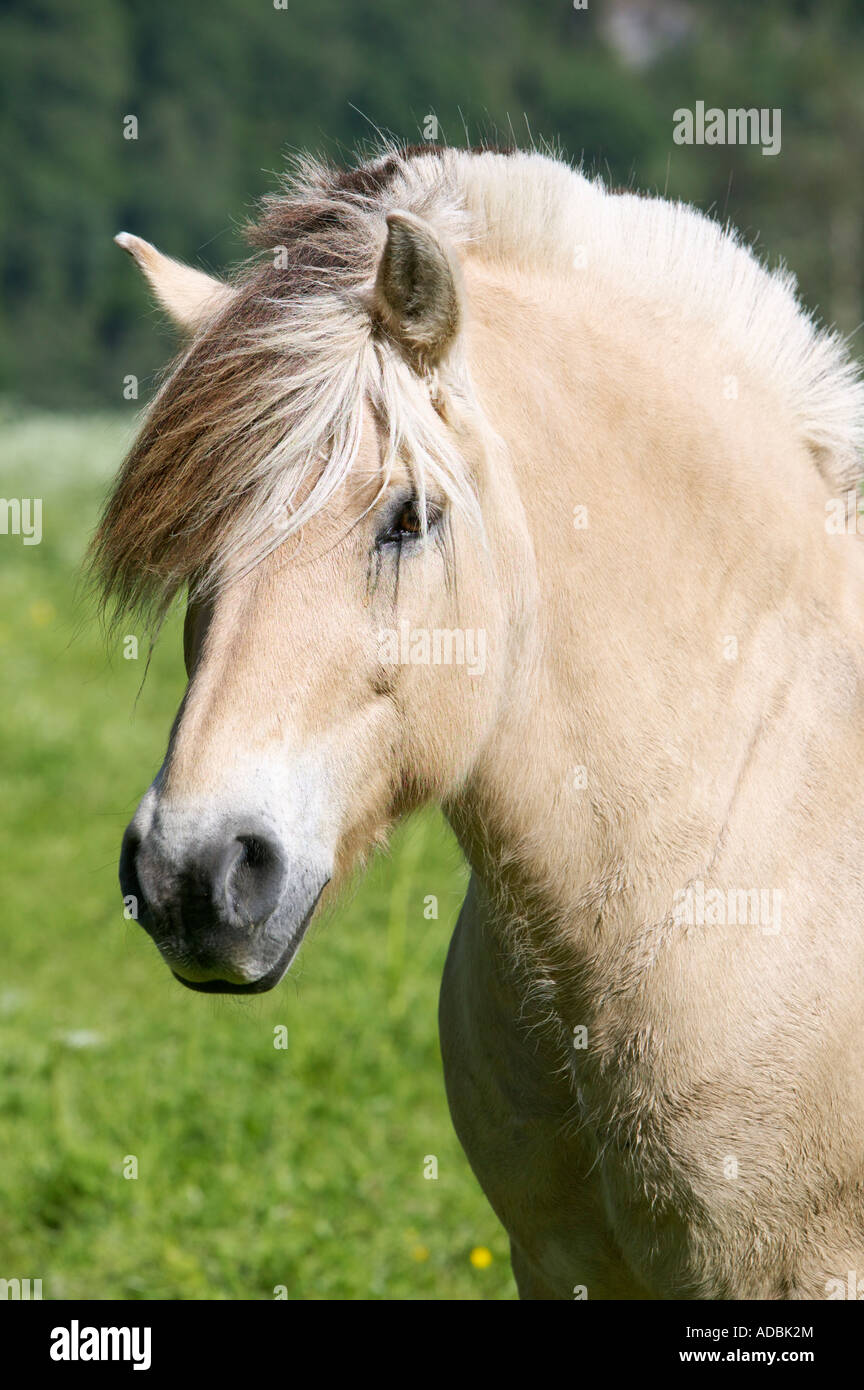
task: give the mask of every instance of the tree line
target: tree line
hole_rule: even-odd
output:
[[[546,141],[613,184],[685,199],[738,224],[747,239],[793,266],[809,307],[849,332],[864,319],[860,152],[864,144],[864,9],[858,0],[703,0],[592,0],[582,9],[565,0],[440,0],[426,7],[388,0],[216,0],[193,6],[165,0],[8,0],[0,10],[0,397],[60,407],[120,406],[125,378],[136,376],[145,397],[173,339],[112,240],[117,230],[133,230],[172,254],[217,271],[245,253],[240,230],[258,195],[274,187],[287,153],[306,148],[340,160],[384,134],[415,143],[433,134],[451,143]],[[674,112],[706,107],[780,110],[782,148],[769,158],[758,145],[676,143]]]

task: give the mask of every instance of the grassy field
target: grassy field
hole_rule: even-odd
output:
[[[0,494],[43,499],[42,543],[25,547],[20,536],[0,535],[0,658],[4,687],[0,742],[0,910],[3,950],[0,990],[0,1278],[42,1278],[44,1298],[147,1299],[271,1299],[281,1285],[291,1299],[491,1299],[515,1297],[504,1234],[481,1194],[452,1131],[444,1094],[436,1027],[437,992],[448,941],[467,879],[456,847],[438,814],[419,816],[398,833],[389,858],[376,863],[357,893],[310,935],[288,980],[260,1001],[196,996],[176,985],[143,931],[124,919],[115,870],[121,832],[159,763],[183,683],[178,622],[165,631],[136,705],[145,660],[124,660],[120,641],[108,647],[76,582],[81,557],[109,477],[121,457],[130,428],[117,420],[22,416],[0,416]],[[423,918],[427,894],[438,897],[438,920]],[[427,1155],[438,1158],[438,1180],[423,1178]],[[273,1046],[278,1026],[287,1029],[287,1047]]]

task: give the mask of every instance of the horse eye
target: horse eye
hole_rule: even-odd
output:
[[[421,521],[416,502],[412,500],[404,506],[394,522],[393,528],[397,533],[405,535],[415,535],[420,534],[422,527]]]
[[[422,535],[423,529],[419,501],[415,498],[411,498],[402,504],[400,508],[388,525],[386,530],[379,539],[379,544],[399,543]],[[441,517],[441,509],[431,502],[426,505],[426,531],[431,531]]]

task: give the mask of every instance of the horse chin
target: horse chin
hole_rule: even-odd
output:
[[[291,932],[288,941],[275,963],[252,980],[244,979],[248,971],[237,972],[239,978],[233,979],[220,977],[208,969],[200,971],[202,978],[196,979],[185,976],[171,965],[172,973],[179,983],[194,991],[218,994],[258,994],[267,992],[279,984],[289,968],[301,945],[312,917],[327,883],[325,882],[320,889],[302,921]],[[230,963],[226,962],[226,975],[235,973]]]
[[[288,969],[295,953],[296,947],[291,945],[273,968],[251,982],[241,983],[218,978],[198,981],[186,978],[172,968],[172,973],[179,982],[189,989],[200,992],[219,994],[257,994],[269,991],[279,983]]]

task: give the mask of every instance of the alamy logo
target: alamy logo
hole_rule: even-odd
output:
[[[781,110],[777,108],[738,108],[725,111],[718,108],[706,108],[704,101],[698,101],[694,110],[679,108],[673,114],[673,141],[679,145],[761,145],[763,156],[774,156],[781,151]]]
[[[7,1279],[0,1279],[0,1300],[6,1300],[25,1301],[42,1299],[42,1279]]]
[[[864,513],[861,506],[861,500],[856,489],[848,489],[843,498],[830,498],[825,503],[826,518],[825,523],[825,531],[829,534],[855,535],[864,533]]]
[[[864,1301],[864,1279],[859,1279],[855,1270],[851,1270],[847,1272],[846,1278],[829,1278],[825,1284],[826,1296],[827,1300],[841,1300]]]
[[[378,634],[379,660],[386,665],[409,664],[432,665],[464,665],[470,676],[483,675],[486,662],[486,632],[482,629],[412,629],[407,620],[402,620],[397,628],[380,629]]]
[[[19,498],[0,498],[0,534],[21,536],[24,545],[37,545],[41,543],[42,535],[42,499]]]
[[[51,1333],[50,1358],[57,1361],[132,1361],[134,1370],[148,1370],[151,1364],[151,1328],[146,1328],[80,1326],[77,1319],[73,1319],[69,1327],[55,1327]]]
[[[759,927],[764,935],[776,935],[781,930],[782,912],[782,892],[778,889],[757,888],[745,889],[706,889],[703,881],[698,881],[676,892],[673,907],[673,920],[676,925],[746,925]]]

